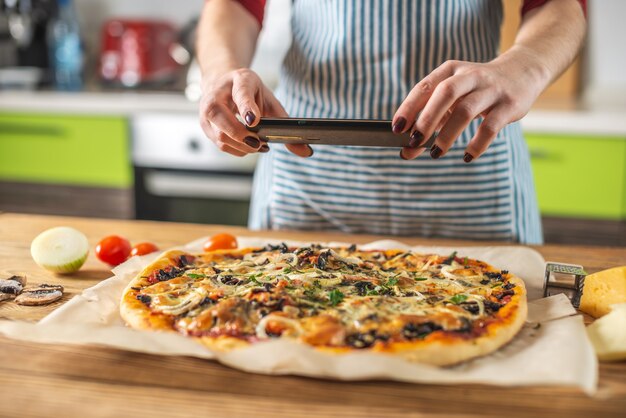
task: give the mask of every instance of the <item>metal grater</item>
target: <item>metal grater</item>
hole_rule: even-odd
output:
[[[561,293],[565,294],[570,300],[575,309],[579,307],[581,297],[584,285],[584,281],[587,274],[584,270],[582,266],[571,264],[548,262],[546,266],[543,289],[543,296],[546,297]]]

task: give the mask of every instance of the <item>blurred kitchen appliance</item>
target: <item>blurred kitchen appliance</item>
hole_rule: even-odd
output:
[[[135,213],[137,219],[233,225],[243,225],[247,224],[253,173],[256,163],[256,155],[239,158],[222,152],[207,139],[199,125],[197,116],[192,114],[141,113],[132,118],[132,157],[134,169]]]
[[[126,87],[134,87],[146,85],[162,85],[175,81],[181,68],[180,64],[172,57],[172,50],[178,46],[178,32],[171,24],[161,21],[115,19],[105,22],[102,29],[100,63],[100,76],[105,82]]]
[[[48,37],[50,49],[50,58],[54,82],[55,87],[59,90],[68,91],[78,91],[82,89],[83,85],[83,68],[84,60],[83,47],[81,39],[78,17],[72,0],[57,0],[58,12],[56,17],[50,25],[48,32]]]
[[[4,70],[3,77],[3,87],[33,87],[39,83],[48,81],[50,74],[49,50],[47,33],[49,24],[56,14],[57,6],[55,0],[0,0],[0,70]],[[24,76],[19,75],[23,68]],[[22,80],[26,80],[24,86],[22,86]]]

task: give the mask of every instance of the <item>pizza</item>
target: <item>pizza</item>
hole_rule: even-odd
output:
[[[334,354],[364,351],[391,354],[411,361],[441,366],[453,364],[493,352],[511,340],[524,324],[527,312],[526,294],[523,281],[506,270],[500,270],[481,261],[450,255],[422,254],[405,250],[359,250],[355,246],[330,248],[319,245],[292,247],[283,244],[265,247],[214,251],[196,254],[175,250],[164,253],[129,283],[122,296],[121,315],[132,328],[176,332],[196,340],[214,350],[227,351],[274,339],[287,339]]]

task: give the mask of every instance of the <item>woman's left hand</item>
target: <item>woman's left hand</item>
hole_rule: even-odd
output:
[[[489,63],[474,63],[448,60],[415,85],[393,117],[392,130],[396,133],[411,131],[410,147],[403,148],[400,155],[404,159],[413,159],[424,152],[425,148],[416,148],[430,137],[436,130],[440,132],[430,152],[432,158],[438,158],[444,155],[474,118],[480,117],[484,118],[480,124],[478,130],[465,149],[464,161],[468,162],[484,153],[497,135],[507,124],[521,119],[528,111],[535,100],[547,85],[549,80],[548,71],[537,64],[537,58],[529,50],[519,49],[509,51]]]

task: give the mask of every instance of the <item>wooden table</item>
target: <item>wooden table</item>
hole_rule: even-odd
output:
[[[596,397],[589,398],[576,389],[547,387],[501,388],[484,385],[463,385],[445,386],[401,383],[385,381],[343,382],[288,376],[268,376],[251,374],[231,369],[211,361],[185,357],[164,357],[91,346],[47,345],[16,341],[0,337],[0,386],[2,393],[0,416],[67,417],[193,416],[314,417],[375,417],[508,416],[593,417],[626,416],[626,362],[600,365],[600,388]],[[67,291],[62,301],[47,307],[20,307],[9,301],[0,305],[0,318],[38,320],[84,289],[110,276],[110,272],[92,254],[81,271],[71,276],[55,276],[37,267],[29,256],[30,241],[40,232],[50,227],[64,225],[75,227],[87,235],[92,246],[101,238],[112,233],[128,237],[132,242],[151,241],[164,248],[185,243],[222,230],[237,234],[315,241],[333,240],[362,243],[382,237],[322,233],[251,231],[242,228],[169,223],[103,220],[8,214],[0,214],[0,273],[26,272],[31,283],[62,283]],[[591,272],[626,263],[626,249],[553,246],[536,247],[546,259],[583,264]],[[477,245],[469,241],[402,239],[409,244],[442,245]]]

